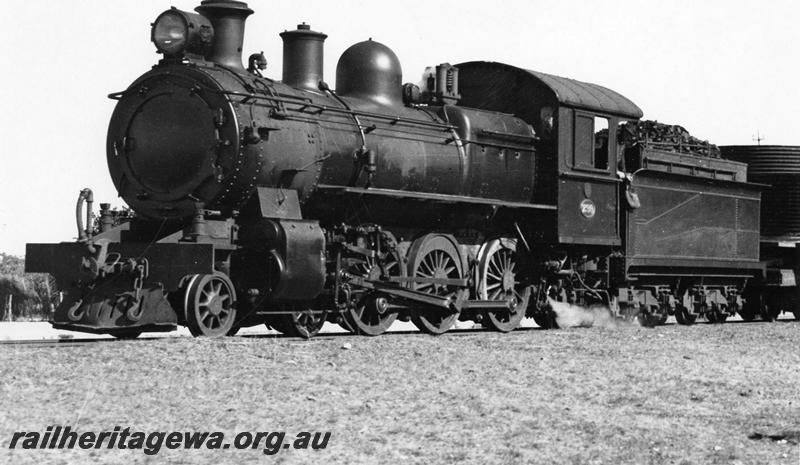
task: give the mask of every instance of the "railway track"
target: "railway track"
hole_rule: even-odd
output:
[[[0,346],[11,347],[41,348],[56,347],[63,348],[84,346],[88,345],[133,342],[141,342],[173,338],[192,338],[189,336],[177,335],[167,335],[163,336],[147,336],[134,339],[121,339],[106,337],[91,337],[47,339],[0,340]],[[243,339],[271,339],[308,341],[300,337],[275,332],[263,334],[241,334],[233,337]],[[493,331],[486,328],[476,327],[478,328],[460,328],[449,331],[448,336],[464,337]],[[328,330],[321,332],[310,340],[346,338],[356,335],[345,331],[340,332]],[[725,325],[738,324],[752,325],[757,324],[789,323],[795,319],[786,317],[773,322],[754,321],[749,322],[736,318],[723,324]],[[398,336],[419,334],[419,330],[399,328],[385,332],[385,336]],[[546,331],[538,326],[523,326],[517,328],[514,333],[537,331]],[[678,324],[671,317],[668,322],[659,326],[674,326]],[[705,321],[696,323],[698,325],[714,325],[715,323]]]
[[[106,337],[43,339],[9,340],[0,340],[0,346],[32,347],[36,348],[57,347],[61,348],[74,347],[98,344],[105,344],[131,342],[141,342],[173,338],[191,338],[187,336],[151,336],[132,339],[119,339]],[[243,339],[276,339],[305,341],[305,339],[276,332],[267,334],[245,334],[234,337]],[[311,340],[324,339],[332,339],[355,336],[347,332],[322,332]],[[452,335],[463,336],[489,331],[482,328],[462,328],[451,331]],[[387,335],[402,335],[419,334],[418,330],[405,330],[401,329],[387,332]],[[541,329],[533,327],[517,328],[521,332]]]
[[[0,346],[25,347],[74,347],[98,344],[99,343],[110,343],[132,341],[132,339],[98,338],[59,338],[61,339],[9,340],[0,340]],[[164,339],[164,337],[144,337],[136,339],[142,341]]]

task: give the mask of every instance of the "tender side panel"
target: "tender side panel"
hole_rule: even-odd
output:
[[[759,252],[759,225],[760,191],[757,185],[696,178],[656,171],[642,170],[635,174],[632,184],[641,204],[639,208],[627,211],[627,254],[629,266],[639,266],[709,268],[758,268]]]

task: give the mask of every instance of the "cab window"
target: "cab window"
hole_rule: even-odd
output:
[[[574,154],[574,167],[579,169],[600,170],[607,171],[609,164],[609,122],[608,118],[595,116],[583,115],[576,115]]]
[[[594,120],[594,169],[607,170],[609,161],[609,122],[607,118],[595,117]]]

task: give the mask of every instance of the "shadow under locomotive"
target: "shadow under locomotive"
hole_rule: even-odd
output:
[[[54,327],[130,337],[145,331],[169,331],[186,324],[194,335],[232,335],[239,327],[264,323],[286,334],[313,337],[325,321],[334,321],[356,334],[379,335],[399,317],[432,334],[442,334],[458,320],[474,320],[500,331],[512,331],[526,315],[548,328],[556,325],[547,299],[583,304],[605,304],[617,315],[657,325],[672,314],[685,325],[702,318],[720,322],[734,313],[761,312],[742,298],[749,283],[764,282],[765,268],[759,257],[760,185],[747,182],[747,164],[719,158],[710,144],[655,140],[636,132],[642,112],[632,101],[604,87],[492,62],[446,63],[431,69],[422,85],[403,84],[399,60],[388,47],[371,40],[353,45],[339,58],[335,92],[322,80],[323,44],[326,36],[304,24],[284,33],[283,81],[262,78],[265,57],[254,53],[246,70],[241,57],[245,20],[253,12],[242,1],[204,0],[194,13],[168,9],[152,24],[152,39],[163,59],[123,91],[109,95],[118,102],[109,126],[106,161],[117,190],[135,214],[117,212],[102,203],[99,217],[93,221],[91,190],[82,191],[77,208],[79,240],[73,243],[27,245],[26,271],[52,273],[67,295],[53,317]]]

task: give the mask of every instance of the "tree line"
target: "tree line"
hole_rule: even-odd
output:
[[[0,252],[0,321],[10,321],[22,319],[29,320],[35,320],[48,319],[51,312],[59,304],[59,293],[54,279],[51,275],[42,273],[33,273],[25,274],[24,269],[25,259]]]

